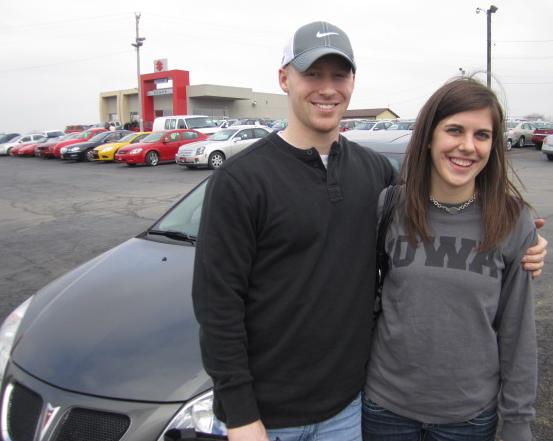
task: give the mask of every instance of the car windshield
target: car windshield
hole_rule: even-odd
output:
[[[211,141],[225,141],[231,138],[237,131],[237,129],[225,129],[217,132],[210,136],[209,139]]]
[[[87,131],[83,132],[80,132],[76,139],[87,139],[91,136],[91,132]]]
[[[110,132],[102,132],[97,134],[88,140],[91,142],[102,141],[109,133]]]
[[[130,141],[137,135],[134,133],[130,133],[132,134],[129,134],[120,139],[118,142],[125,142]]]
[[[377,124],[373,122],[362,122],[355,125],[355,129],[364,130],[369,130],[375,126],[373,125]]]
[[[537,127],[540,129],[544,129],[548,130],[553,129],[553,123],[542,123]]]
[[[389,128],[388,126],[388,130],[412,130],[414,123],[412,122],[399,122],[392,124]]]
[[[150,143],[159,141],[165,133],[164,131],[159,131],[161,132],[156,132],[149,135],[145,137],[142,141],[142,142],[146,143]]]
[[[216,123],[212,120],[206,117],[195,117],[193,118],[186,118],[186,120],[188,127],[193,129],[200,128],[206,128],[217,127]]]
[[[270,126],[270,127],[276,129],[281,128],[285,128],[286,126],[286,122],[284,121],[277,121]]]
[[[180,233],[184,235],[196,237],[198,233],[201,215],[202,205],[204,197],[207,179],[184,198],[159,221],[150,230]]]
[[[54,131],[52,132],[48,132],[47,135],[48,138],[53,138],[63,136],[65,135],[65,133],[61,131]]]
[[[9,134],[7,134],[5,135],[0,136],[0,143],[4,143],[16,138],[14,138]]]
[[[516,122],[507,122],[506,125],[507,128],[510,129],[514,128],[516,127],[518,123]]]

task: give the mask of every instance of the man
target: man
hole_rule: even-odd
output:
[[[269,135],[230,160],[213,174],[207,187],[197,249],[193,290],[195,310],[201,327],[200,336],[205,369],[214,381],[214,409],[216,416],[227,424],[229,441],[293,441],[297,440],[344,441],[361,440],[360,419],[360,392],[363,386],[372,325],[372,306],[374,298],[376,209],[379,192],[393,182],[395,172],[385,158],[339,136],[339,122],[348,106],[354,86],[356,65],[349,39],[340,28],[325,22],[314,22],[299,28],[286,48],[279,72],[280,87],[288,95],[289,113],[287,130]]]

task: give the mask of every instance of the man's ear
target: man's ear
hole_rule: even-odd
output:
[[[279,84],[284,93],[288,93],[288,73],[287,68],[279,68],[278,74],[279,80]]]

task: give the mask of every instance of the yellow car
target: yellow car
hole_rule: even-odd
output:
[[[107,161],[114,161],[115,155],[117,151],[121,148],[130,144],[138,143],[152,132],[136,132],[125,136],[116,142],[108,143],[99,146],[93,149],[93,156],[94,160]]]

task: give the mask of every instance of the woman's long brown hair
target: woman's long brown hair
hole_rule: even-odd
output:
[[[428,209],[429,205],[432,159],[430,149],[434,128],[445,118],[457,113],[474,110],[490,109],[493,124],[492,147],[488,163],[476,178],[477,199],[482,211],[482,233],[480,250],[485,251],[497,246],[510,232],[515,226],[524,202],[520,193],[508,177],[510,167],[505,156],[504,123],[504,113],[494,92],[476,80],[467,77],[448,82],[435,92],[425,104],[419,113],[402,167],[400,179],[405,185],[405,226],[410,243],[415,244],[418,237],[424,241],[429,239]]]

